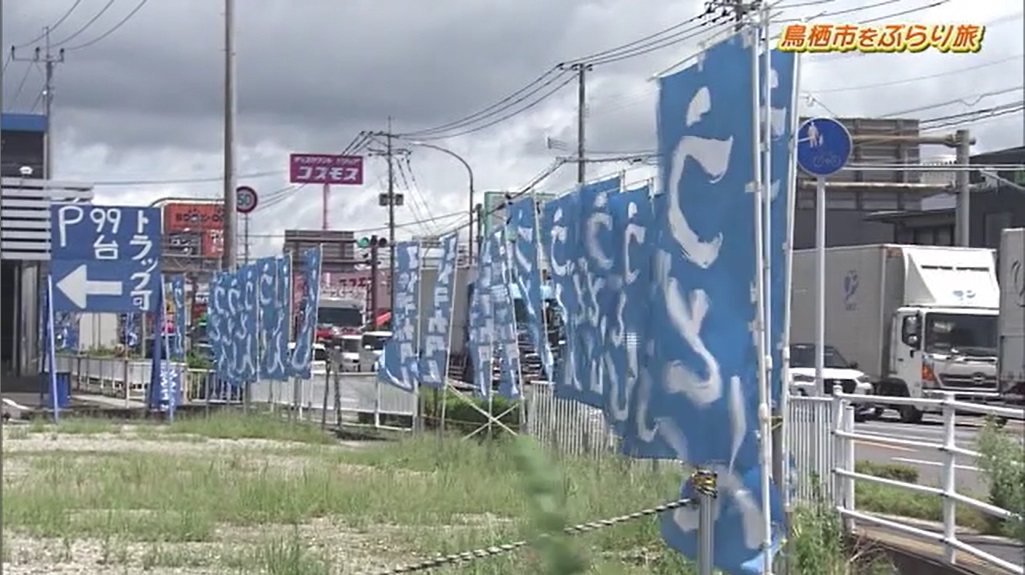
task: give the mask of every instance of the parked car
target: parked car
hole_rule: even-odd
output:
[[[834,387],[839,385],[845,394],[872,395],[875,387],[869,376],[857,369],[857,363],[847,361],[834,346],[824,345],[824,359],[823,384],[821,388],[816,385],[815,374],[815,357],[816,348],[815,344],[798,343],[790,345],[790,388],[792,394],[803,396],[825,396],[832,395]],[[867,403],[854,404],[856,419],[861,421],[881,415],[883,409]]]

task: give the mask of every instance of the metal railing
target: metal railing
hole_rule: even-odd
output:
[[[297,411],[301,414],[327,411],[362,415],[366,423],[383,427],[388,416],[411,417],[417,412],[417,395],[379,382],[374,373],[348,372],[329,375],[323,362],[315,362],[310,379],[285,382],[262,380],[252,383],[249,389],[251,402],[267,404]],[[124,400],[126,409],[147,399],[152,371],[151,360],[79,355],[57,355],[56,371],[70,373],[72,393],[86,393]],[[171,363],[172,369],[181,370],[181,387],[177,405],[206,405],[243,402],[242,388],[219,379],[212,370],[189,368],[180,363]]]
[[[833,460],[831,479],[827,484],[837,511],[843,517],[847,530],[856,530],[858,524],[876,526],[917,539],[939,544],[943,547],[946,562],[955,565],[961,552],[1007,572],[1021,575],[1024,571],[1021,564],[998,557],[958,537],[956,515],[958,504],[1002,520],[1021,520],[1017,513],[974,498],[957,490],[958,457],[979,459],[979,452],[956,445],[957,414],[964,413],[1020,420],[1025,417],[1021,410],[999,406],[959,401],[951,395],[940,399],[924,399],[843,394],[838,388],[831,398],[794,398],[796,404],[816,405],[831,404],[828,419],[821,408],[816,413],[817,420],[831,426],[817,425],[820,432],[814,435],[821,439],[828,428],[832,447],[793,452],[797,467],[797,477],[804,476],[809,469],[820,469]],[[871,475],[856,471],[855,443],[860,441],[882,446],[938,452],[942,462],[941,487],[908,483],[895,479]],[[856,509],[855,485],[858,480],[942,498],[942,530],[933,531],[901,522],[870,512]],[[943,424],[943,442],[933,442],[887,434],[862,432],[856,429],[853,406],[857,403],[899,405],[938,409],[941,413]],[[792,427],[791,444],[802,434]]]

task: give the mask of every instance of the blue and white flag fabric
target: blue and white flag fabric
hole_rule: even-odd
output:
[[[301,274],[303,290],[298,312],[299,321],[295,336],[295,346],[290,356],[288,368],[291,376],[301,379],[311,379],[312,373],[313,347],[319,302],[319,295],[321,268],[321,249],[318,247],[302,250],[299,255],[299,269],[297,273]]]
[[[419,371],[421,384],[434,389],[443,388],[447,372],[450,349],[450,340],[458,250],[458,233],[452,233],[440,239],[442,251],[438,267],[437,275],[434,285],[429,287],[433,290],[432,308],[426,323],[422,328],[422,357]]]
[[[185,304],[185,277],[179,274],[170,277],[170,290],[173,318],[173,332],[169,342],[170,351],[169,360],[180,362],[185,360],[186,315]]]
[[[79,346],[80,318],[80,314],[75,312],[57,312],[55,315],[55,342],[57,350],[77,351]]]
[[[755,320],[755,228],[743,222],[758,209],[749,190],[754,177],[753,150],[754,119],[751,46],[736,36],[707,50],[698,65],[661,78],[657,125],[661,176],[666,196],[665,209],[657,215],[658,240],[653,269],[656,293],[651,310],[647,344],[655,351],[647,360],[652,379],[646,411],[653,414],[658,440],[673,449],[677,459],[702,467],[718,466],[723,470],[719,482],[756,475],[760,470],[757,440],[758,371],[757,350],[751,328]],[[722,502],[715,530],[742,534],[716,539],[715,565],[728,573],[742,573],[740,566],[758,558],[764,536],[761,508],[748,506],[739,496],[751,497],[745,489],[735,489],[736,512],[728,514]],[[662,535],[669,546],[687,555],[696,547],[696,533],[685,521],[663,520]],[[730,500],[729,493],[718,500]]]
[[[475,393],[480,398],[490,397],[492,390],[494,347],[496,342],[492,287],[494,270],[494,247],[492,242],[484,241],[478,259],[477,278],[473,284],[469,314],[470,333],[469,338],[469,345]]]
[[[240,306],[240,328],[237,334],[238,358],[238,375],[239,381],[248,382],[254,382],[258,379],[259,353],[259,322],[258,318],[259,310],[258,305],[259,271],[256,263],[250,263],[241,267],[238,272],[241,291]]]
[[[759,466],[751,467],[742,472],[719,466],[710,466],[709,470],[716,473],[718,493],[714,503],[713,515],[716,519],[713,538],[715,551],[714,562],[716,568],[731,575],[761,575],[765,554],[761,552],[762,540],[762,505]],[[699,509],[695,506],[677,509],[660,515],[660,532],[665,541],[675,550],[690,558],[696,558],[698,546],[697,531]],[[771,517],[783,517],[783,509],[780,499],[773,494],[770,503]],[[778,533],[774,535],[771,556],[775,556],[782,544],[785,530],[780,524]],[[681,498],[688,498],[696,496],[689,480],[681,490]]]
[[[232,364],[229,349],[229,343],[230,335],[228,317],[228,293],[232,274],[225,272],[215,272],[210,283],[207,317],[207,335],[213,357],[214,372],[220,380],[232,382],[229,372]]]
[[[417,241],[400,242],[395,245],[396,262],[395,267],[396,280],[393,285],[391,317],[392,327],[392,335],[384,347],[377,371],[379,380],[410,392],[416,390],[418,377],[418,359],[417,330],[420,277],[420,247]]]
[[[124,313],[118,315],[119,327],[119,340],[129,349],[133,349],[139,345],[141,337],[141,321],[142,315],[137,313]]]
[[[540,223],[541,241],[548,263],[555,299],[562,313],[565,342],[560,350],[558,366],[554,371],[555,395],[563,399],[579,400],[583,395],[583,390],[576,376],[575,346],[573,342],[573,319],[578,315],[579,301],[574,283],[574,271],[576,264],[580,207],[578,190],[544,203]]]
[[[610,264],[598,302],[601,316],[605,324],[604,335],[605,419],[616,434],[624,439],[633,434],[628,425],[630,409],[640,372],[641,358],[640,340],[644,339],[648,318],[650,279],[650,243],[652,235],[649,231],[653,217],[649,186],[608,195],[608,213],[611,218],[612,247],[607,254]]]
[[[605,382],[607,378],[604,361],[608,318],[603,316],[600,302],[604,292],[613,294],[618,291],[612,276],[614,244],[612,232],[612,218],[608,211],[609,195],[620,193],[622,183],[621,177],[616,177],[584,185],[579,190],[579,206],[576,265],[572,274],[574,291],[579,307],[576,315],[570,317],[570,338],[576,383],[580,384],[580,392],[576,400],[589,406],[601,409],[605,407]]]
[[[511,292],[510,247],[506,239],[505,227],[501,227],[487,240],[491,245],[493,273],[491,290],[493,304],[495,333],[499,359],[499,395],[507,399],[519,399],[521,393],[520,384],[520,363],[518,339],[513,300]]]
[[[512,275],[522,299],[525,315],[525,327],[534,350],[538,355],[547,378],[554,381],[554,359],[546,331],[544,316],[545,301],[542,287],[543,283],[539,255],[539,221],[537,204],[534,197],[526,197],[511,204],[508,208],[509,229],[513,240]]]
[[[239,335],[243,333],[245,320],[243,316],[244,305],[243,301],[244,293],[243,277],[238,271],[226,274],[227,294],[226,300],[227,306],[227,312],[225,316],[225,324],[226,332],[222,332],[222,339],[227,349],[227,354],[230,362],[227,373],[226,379],[233,384],[240,384],[246,381],[242,374],[243,352],[242,344],[244,340]]]
[[[260,379],[276,381],[287,381],[289,377],[288,362],[288,331],[291,315],[290,265],[288,256],[277,258],[261,258],[254,263],[259,272],[258,287],[259,330],[260,358]]]
[[[792,129],[793,99],[795,87],[796,53],[773,50],[770,55],[772,71],[770,77],[771,171],[771,214],[767,224],[770,235],[767,252],[768,256],[766,264],[770,266],[770,277],[767,304],[769,315],[770,348],[772,355],[772,370],[770,376],[770,397],[774,405],[779,401],[782,393],[782,354],[785,312],[790,300],[785,293],[785,273],[788,215],[793,213],[788,204],[788,185],[789,171],[792,159],[790,142]]]

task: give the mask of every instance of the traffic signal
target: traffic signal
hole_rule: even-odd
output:
[[[357,247],[363,249],[371,247],[376,247],[380,248],[385,247],[388,245],[387,239],[383,237],[379,237],[374,235],[368,237],[366,236],[357,240]]]

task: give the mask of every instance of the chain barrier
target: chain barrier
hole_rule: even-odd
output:
[[[527,546],[529,542],[524,540],[453,554],[441,556],[418,563],[377,572],[372,575],[395,575],[418,572],[458,563],[466,562],[476,559],[492,557],[519,549]],[[696,504],[696,501],[690,498],[684,498],[654,507],[615,517],[570,526],[564,529],[565,534],[572,535],[588,533],[625,522]],[[694,473],[696,487],[698,473]],[[714,473],[712,486],[714,490]]]

